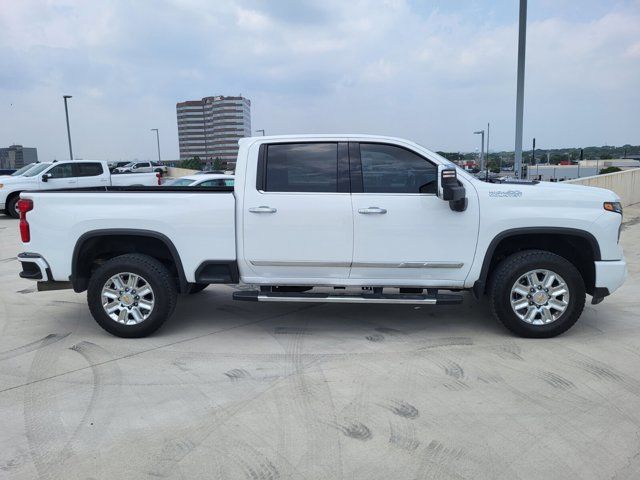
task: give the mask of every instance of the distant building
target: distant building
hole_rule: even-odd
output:
[[[596,167],[600,169],[611,167],[615,167],[619,168],[623,170],[634,168],[640,168],[640,160],[628,158],[624,159],[611,159],[589,160],[583,160],[579,162],[581,166],[590,167]]]
[[[552,181],[561,181],[585,177],[598,175],[599,171],[596,166],[566,165],[550,165],[546,164],[542,165],[539,164],[535,165],[527,165],[527,179],[531,180]]]
[[[238,149],[238,140],[243,137],[251,136],[251,104],[250,100],[240,96],[213,96],[197,100],[181,102],[176,104],[180,159],[183,160],[197,156],[205,162],[210,162],[218,158],[228,164],[235,165]]]
[[[0,168],[12,169],[18,169],[29,163],[38,162],[37,150],[36,148],[24,147],[21,145],[12,145],[7,148],[0,148]]]

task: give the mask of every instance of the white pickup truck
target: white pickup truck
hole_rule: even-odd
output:
[[[23,251],[18,257],[22,265],[21,277],[38,280],[40,289],[72,288],[77,292],[86,291],[90,313],[105,330],[122,337],[141,337],[156,331],[173,312],[178,294],[194,293],[215,283],[255,285],[255,290],[236,290],[234,299],[264,302],[332,302],[417,304],[461,303],[463,290],[470,290],[476,298],[488,293],[496,317],[516,334],[529,337],[551,337],[566,331],[579,319],[588,293],[596,304],[620,287],[627,273],[619,238],[622,214],[619,198],[609,190],[554,183],[490,184],[477,180],[438,155],[414,143],[396,138],[356,135],[315,135],[245,138],[240,141],[234,187],[105,188],[97,191],[24,192],[19,205]]]
[[[102,186],[132,186],[155,185],[159,183],[156,173],[140,173],[112,176],[109,171],[107,161],[99,161],[79,160],[75,161],[43,162],[33,166],[20,175],[11,176],[0,178],[0,212],[18,218],[19,214],[17,207],[18,200],[21,192],[26,191],[97,187]]]

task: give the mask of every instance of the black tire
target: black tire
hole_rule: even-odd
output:
[[[175,309],[177,298],[177,291],[175,281],[165,266],[154,258],[140,254],[127,254],[108,260],[93,273],[89,282],[87,293],[87,300],[92,316],[102,328],[113,335],[125,338],[136,338],[148,336],[158,330]],[[155,303],[149,316],[138,324],[128,325],[117,322],[108,315],[102,305],[101,295],[103,286],[113,275],[129,272],[142,276],[153,289]]]
[[[188,294],[195,294],[200,292],[207,288],[210,284],[191,284],[189,288]]]
[[[489,293],[493,312],[496,318],[505,326],[514,333],[522,337],[531,338],[550,338],[563,333],[574,325],[582,313],[585,302],[585,287],[583,278],[575,266],[563,257],[546,251],[536,250],[529,250],[513,254],[502,261],[494,271],[490,284]],[[511,290],[517,280],[526,273],[538,269],[544,269],[554,272],[563,278],[569,290],[569,300],[565,311],[555,320],[550,323],[542,325],[535,325],[520,319],[514,311],[511,305]]]
[[[18,195],[14,195],[8,200],[5,211],[6,214],[11,217],[17,219],[19,218],[19,214],[16,210],[16,205],[20,198],[19,193]]]

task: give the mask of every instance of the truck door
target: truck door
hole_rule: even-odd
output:
[[[60,163],[52,167],[43,174],[40,179],[40,189],[50,189],[73,188],[77,187],[77,180],[72,163]]]
[[[354,225],[354,256],[350,278],[375,279],[387,280],[384,284],[411,285],[421,282],[426,286],[440,284],[455,286],[462,285],[474,258],[478,232],[478,214],[477,198],[472,193],[472,187],[467,187],[469,201],[467,209],[463,212],[451,211],[449,203],[437,198],[437,165],[412,150],[397,145],[381,143],[350,144]]]
[[[245,186],[243,221],[244,231],[244,260],[257,276],[284,279],[309,279],[314,283],[323,278],[348,278],[352,258],[353,238],[353,225],[348,170],[348,143],[331,142],[263,143],[259,151],[257,180],[255,184]]]
[[[84,187],[105,186],[109,184],[107,172],[106,174],[101,163],[97,162],[75,162],[74,166],[76,170],[76,174],[78,181],[78,187]]]

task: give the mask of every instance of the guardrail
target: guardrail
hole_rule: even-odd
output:
[[[565,181],[564,183],[571,183],[603,188],[614,191],[621,199],[621,203],[625,206],[631,205],[636,203],[640,203],[640,168],[636,168],[619,172],[611,173]]]

